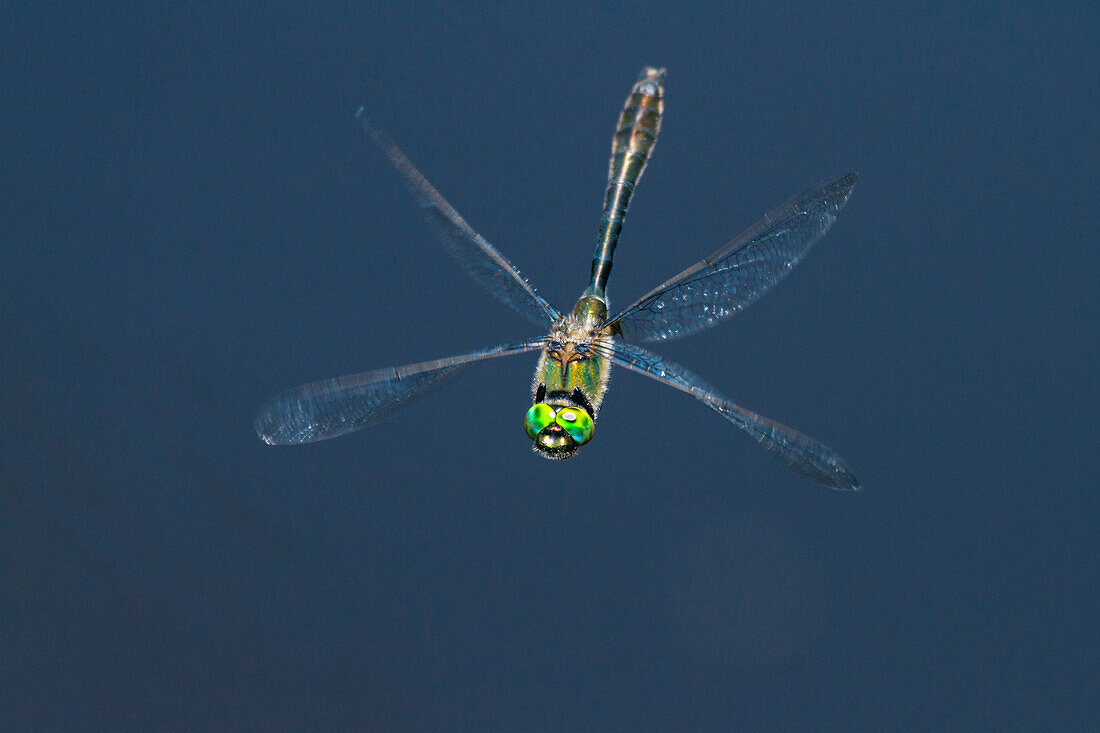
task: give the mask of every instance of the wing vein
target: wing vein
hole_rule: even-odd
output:
[[[512,344],[507,344],[450,357],[349,375],[307,384],[286,391],[269,400],[257,413],[254,422],[255,431],[267,444],[278,445],[308,443],[335,437],[372,425],[409,406],[425,394],[442,385],[468,364],[492,358],[532,351],[541,347],[547,339],[541,338]]]
[[[785,276],[835,222],[837,213],[847,200],[856,181],[856,174],[847,174],[791,199],[715,252],[648,292],[617,315],[607,321],[603,326],[617,325],[624,339],[635,341],[655,341],[671,339],[699,331],[744,309]]]
[[[536,292],[534,288],[506,258],[481,235],[476,232],[442,196],[387,134],[368,120],[362,107],[357,114],[365,134],[382,149],[391,163],[401,175],[444,247],[470,277],[480,284],[494,296],[531,322],[543,326],[559,318],[561,314]]]
[[[829,447],[812,438],[784,425],[757,414],[734,403],[696,375],[680,365],[635,345],[616,340],[608,347],[601,347],[600,355],[629,370],[636,372],[691,395],[754,438],[766,450],[811,480],[839,490],[859,490],[860,484],[841,457]]]

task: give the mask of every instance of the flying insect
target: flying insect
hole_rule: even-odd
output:
[[[260,408],[253,426],[265,442],[276,445],[308,443],[335,437],[378,423],[449,380],[470,364],[509,355],[539,351],[532,391],[533,402],[522,423],[535,452],[549,459],[568,459],[593,439],[598,411],[605,396],[612,364],[644,375],[689,394],[752,436],[767,450],[810,479],[835,489],[858,490],[859,482],[836,452],[814,439],[735,404],[685,368],[639,346],[639,342],[665,341],[698,332],[744,309],[785,276],[832,225],[851,193],[857,178],[853,172],[842,175],[790,199],[715,252],[650,291],[616,314],[609,316],[606,288],[615,250],[633,193],[657,141],[664,107],[664,70],[648,67],[633,86],[620,115],[613,139],[605,199],[589,283],[570,312],[562,313],[547,302],[497,249],[471,228],[410,161],[392,139],[359,111],[357,116],[367,137],[379,146],[403,178],[445,248],[472,278],[526,319],[550,331],[545,336],[439,359],[345,376],[304,385],[277,395]]]

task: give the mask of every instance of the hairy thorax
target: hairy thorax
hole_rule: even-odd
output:
[[[577,303],[572,312],[555,323],[540,357],[532,387],[534,395],[542,384],[549,395],[558,392],[572,393],[574,389],[580,389],[595,411],[599,409],[610,376],[610,362],[599,354],[609,352],[611,335],[598,327],[606,318],[606,302],[594,296],[584,296]]]

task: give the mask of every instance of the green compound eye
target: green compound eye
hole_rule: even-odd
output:
[[[539,403],[534,405],[527,411],[524,422],[525,432],[533,441],[545,427],[554,422],[555,410],[550,406],[544,403]]]
[[[566,407],[558,412],[555,421],[571,436],[578,446],[590,441],[594,432],[594,424],[592,419],[586,411],[578,408]]]

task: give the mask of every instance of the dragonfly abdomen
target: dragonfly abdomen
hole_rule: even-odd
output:
[[[632,195],[655,145],[660,128],[663,105],[663,78],[665,70],[646,67],[627,98],[613,139],[605,201],[596,250],[592,266],[591,282],[587,293],[603,297],[610,271],[614,252]]]

